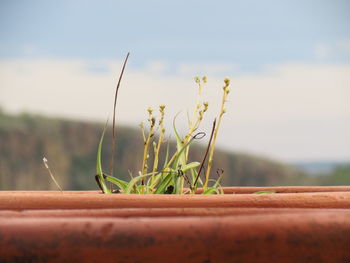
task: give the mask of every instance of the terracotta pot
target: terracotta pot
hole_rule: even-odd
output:
[[[275,187],[224,187],[224,193],[226,194],[230,194],[234,193],[239,194],[250,194],[261,191],[276,191],[276,193],[298,193],[321,192],[343,192],[350,191],[350,186],[279,186]],[[202,189],[199,189],[198,193],[202,193]]]
[[[297,193],[320,192],[345,192],[350,191],[350,186],[276,186],[272,187],[223,187],[224,193],[227,194],[250,194],[255,193],[261,191],[276,191],[276,193]],[[0,191],[1,194],[19,193],[48,194],[57,194],[62,193],[59,191]],[[64,191],[65,194],[71,193],[74,194],[100,193],[100,191],[92,190],[86,191]],[[199,194],[203,192],[203,191],[200,187],[197,192]],[[190,189],[185,189],[188,190]]]
[[[350,211],[343,211],[333,212],[323,211],[312,213],[299,212],[295,213],[265,214],[226,216],[138,218],[59,218],[55,217],[49,218],[36,217],[32,218],[0,218],[0,252],[1,262],[270,262],[349,262],[350,256]]]
[[[216,216],[239,215],[273,214],[286,214],[305,213],[303,214],[321,212],[327,211],[335,213],[349,211],[348,209],[329,209],[307,208],[116,208],[114,209],[71,209],[31,210],[14,211],[12,210],[0,210],[0,218],[12,218],[17,217],[24,218],[24,217],[28,218],[35,217],[33,218],[56,217],[66,217],[64,218],[73,217],[116,217],[120,218],[141,217],[177,217],[200,216]]]
[[[60,192],[56,193],[38,192],[6,192],[0,194],[0,210],[44,209],[74,209],[81,208],[85,209],[102,208],[165,208],[176,207],[180,208],[187,207],[271,207],[280,208],[284,207],[295,208],[350,208],[350,192],[330,192],[308,193],[265,194],[235,194],[213,195],[135,195],[115,194],[107,195],[94,192],[86,192],[82,193],[76,192]]]
[[[297,187],[281,187],[277,192],[285,191],[289,193],[265,194],[246,194],[253,192],[271,190],[271,188],[235,188],[225,188],[225,195],[129,195],[121,194],[105,195],[95,191],[70,192],[44,191],[34,191],[0,192],[0,262],[188,262],[350,262],[350,193],[348,188],[321,187],[312,192],[309,188]]]

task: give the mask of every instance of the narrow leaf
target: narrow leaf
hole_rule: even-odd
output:
[[[124,193],[128,185],[128,182],[122,180],[112,176],[106,175],[105,174],[105,179],[109,182],[114,184],[118,186],[120,190],[122,190]]]
[[[260,191],[253,193],[256,194],[272,194],[277,192],[274,190],[270,190],[268,191]]]
[[[125,190],[126,195],[131,193],[133,188],[136,184],[138,181],[142,180],[147,177],[153,174],[154,173],[149,173],[144,175],[140,175],[138,176],[133,178],[128,184]]]
[[[111,193],[111,192],[107,187],[104,181],[102,168],[101,159],[101,154],[103,141],[105,132],[107,128],[107,123],[109,122],[106,122],[106,124],[103,130],[100,140],[97,153],[96,168],[96,173],[98,176],[99,181],[104,193]]]
[[[171,173],[167,174],[161,182],[159,186],[155,192],[155,194],[163,194],[166,190],[168,186],[171,181],[173,174],[173,172],[169,172]]]

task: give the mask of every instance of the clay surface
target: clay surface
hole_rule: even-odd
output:
[[[0,248],[1,262],[287,262],[349,262],[350,256],[350,211],[335,212],[320,212],[313,214],[306,214],[302,213],[273,215],[265,214],[225,216],[154,218],[50,218],[22,218],[0,219]]]
[[[275,214],[286,214],[305,213],[330,212],[335,213],[349,211],[348,209],[337,209],[333,208],[329,209],[309,208],[241,208],[243,207],[235,208],[206,208],[201,208],[123,208],[101,209],[51,209],[47,210],[42,209],[38,210],[0,210],[0,217],[7,218],[18,217],[22,218],[25,217],[29,218],[30,217],[113,217],[125,218],[134,217],[177,217],[200,216],[212,216],[235,215]]]
[[[140,195],[110,194],[110,195],[94,193],[45,193],[47,192],[35,193],[18,192],[0,193],[0,210],[46,209],[70,209],[83,208],[87,209],[116,208],[167,208],[176,207],[180,208],[187,207],[260,207],[281,208],[285,207],[292,208],[350,208],[350,192],[328,192],[306,193],[264,194],[235,194],[213,195]]]
[[[309,189],[301,187],[246,188],[236,187],[225,189],[225,195],[131,195],[121,194],[105,195],[96,191],[66,192],[48,191],[28,191],[0,192],[0,262],[169,262],[248,262],[328,262],[350,262],[350,191],[345,187],[314,187],[314,192]],[[277,194],[247,194],[253,192],[275,190]]]

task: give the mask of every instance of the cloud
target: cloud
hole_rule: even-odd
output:
[[[316,60],[321,61],[328,61],[334,59],[340,60],[341,61],[345,60],[349,61],[350,51],[350,39],[344,39],[342,40],[341,40],[329,43],[320,43],[315,46],[314,51],[314,56]]]
[[[218,76],[223,76],[231,74],[239,69],[238,65],[226,63],[187,63],[185,64],[180,64],[178,67],[178,74],[186,76],[188,76],[205,75],[209,73],[212,75]]]
[[[350,39],[346,39],[346,40],[341,41],[339,44],[340,47],[344,52],[345,53],[348,55],[350,55]]]
[[[332,49],[329,45],[323,44],[317,44],[314,50],[314,55],[317,60],[320,60],[329,58],[332,53]]]
[[[218,141],[219,145],[229,149],[253,152],[289,161],[308,159],[350,159],[350,106],[348,102],[350,97],[350,65],[329,65],[281,64],[268,67],[258,74],[231,76],[232,86],[227,108],[228,112],[225,117]],[[112,111],[114,89],[122,61],[116,62],[107,60],[37,59],[11,59],[0,61],[0,105],[6,110],[13,112],[27,111],[77,118],[105,121]],[[150,106],[157,108],[159,104],[167,104],[168,130],[173,116],[178,112],[182,111],[177,121],[180,128],[184,129],[186,122],[186,111],[191,108],[197,93],[196,86],[189,74],[196,73],[193,65],[184,65],[169,74],[161,74],[169,70],[167,62],[150,62],[146,68],[135,68],[128,65],[118,99],[118,122],[136,125],[146,117],[146,109]],[[210,130],[211,122],[218,111],[222,89],[222,71],[228,71],[228,65],[208,65],[199,69],[200,73],[208,75],[208,84],[204,89],[204,97],[210,104],[209,118],[203,126],[203,130]]]

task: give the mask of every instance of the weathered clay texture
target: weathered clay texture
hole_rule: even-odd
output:
[[[227,216],[146,218],[18,218],[0,219],[0,248],[1,262],[202,262],[329,262],[350,262],[350,211],[335,212],[317,212],[313,214],[295,213],[280,214],[276,215],[264,214]]]
[[[274,194],[235,194],[213,195],[136,195],[114,194],[109,195],[92,193],[59,193],[55,194],[42,192],[43,193],[28,193],[22,192],[0,193],[0,210],[47,209],[64,209],[87,208],[85,209],[102,208],[167,208],[176,207],[180,208],[187,207],[268,207],[282,208],[284,207],[293,208],[350,208],[350,192],[331,192]]]
[[[73,192],[24,192],[0,192],[0,262],[171,262],[245,262],[249,263],[258,262],[326,262],[350,262],[350,190],[345,187],[312,187],[315,191],[303,187],[259,188],[239,188],[225,188],[225,195],[128,195],[122,194],[104,195],[95,191]],[[247,194],[267,190],[276,190],[277,194]]]

